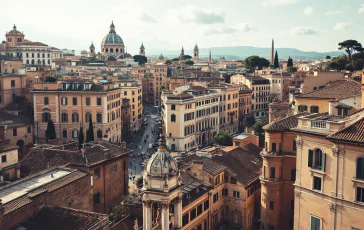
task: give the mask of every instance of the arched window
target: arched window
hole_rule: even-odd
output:
[[[34,59],[33,60],[32,58],[31,63],[33,66],[35,62],[34,63]]]
[[[67,138],[68,134],[67,136],[67,130],[63,130],[62,134],[63,132],[63,138]]]
[[[173,114],[171,116],[171,122],[176,122],[176,116],[177,115]]]
[[[364,179],[364,157],[359,157],[358,159],[357,157],[356,172],[356,179]]]
[[[108,48],[106,48],[105,50],[106,54],[108,52]]]
[[[110,48],[110,53],[113,53],[114,49],[113,51],[113,48]]]
[[[119,52],[119,50],[120,49],[116,48],[115,52]]]
[[[26,60],[26,64],[29,65],[29,60]]]
[[[78,136],[78,130],[76,129],[75,128],[72,132],[72,138],[77,138]]]
[[[102,130],[97,130],[97,138],[102,139]]]
[[[319,107],[318,106],[314,106],[314,105],[310,107],[310,113],[319,113]]]
[[[120,47],[120,53],[124,52],[123,51],[122,47],[121,49]]]
[[[43,58],[42,63],[42,65],[45,65],[45,60]]]

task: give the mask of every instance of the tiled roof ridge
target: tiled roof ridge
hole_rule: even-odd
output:
[[[319,92],[326,91],[330,90],[334,88],[342,87],[343,84],[354,83],[360,86],[361,84],[353,80],[346,80],[346,81],[340,84],[338,84],[331,86],[325,86],[324,88],[314,91],[306,93],[304,93],[300,95],[296,96],[299,98],[306,98],[304,97],[303,96]],[[349,97],[355,96],[361,94],[361,90],[358,94],[352,95]],[[340,99],[344,99],[346,98],[342,98]],[[309,99],[310,97],[310,96],[308,97]],[[314,97],[316,96],[311,96],[313,97]]]
[[[357,119],[355,121],[351,123],[347,126],[329,135],[328,138],[330,138],[337,139],[334,136],[347,130],[351,128],[360,122],[364,121],[364,112],[363,114],[359,115],[359,117],[353,119]]]

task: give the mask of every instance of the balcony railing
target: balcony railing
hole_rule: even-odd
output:
[[[324,129],[328,128],[326,126],[326,122],[324,121],[312,121],[311,123],[311,127],[323,129]]]

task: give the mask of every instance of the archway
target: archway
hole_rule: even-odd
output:
[[[111,56],[109,56],[107,60],[110,61],[116,61],[115,57]]]
[[[18,151],[18,155],[22,155],[23,154],[24,146],[24,141],[20,139],[20,140],[17,141],[16,144],[19,148]]]

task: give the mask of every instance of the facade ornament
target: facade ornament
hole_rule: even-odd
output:
[[[295,191],[297,190],[294,191],[295,195],[296,198],[300,198],[301,196],[301,192],[299,191]]]
[[[335,213],[336,211],[336,204],[334,203],[329,203],[329,206],[330,212]]]
[[[139,228],[137,219],[135,219],[134,224],[133,230],[134,228],[134,230],[138,230],[138,228]]]
[[[301,147],[303,143],[302,139],[300,138],[296,138],[296,146],[300,146]]]
[[[338,157],[342,157],[345,153],[344,149],[334,148],[333,146],[332,151],[334,156]]]
[[[160,204],[162,209],[169,209],[169,204],[170,206],[169,202],[161,202]]]

